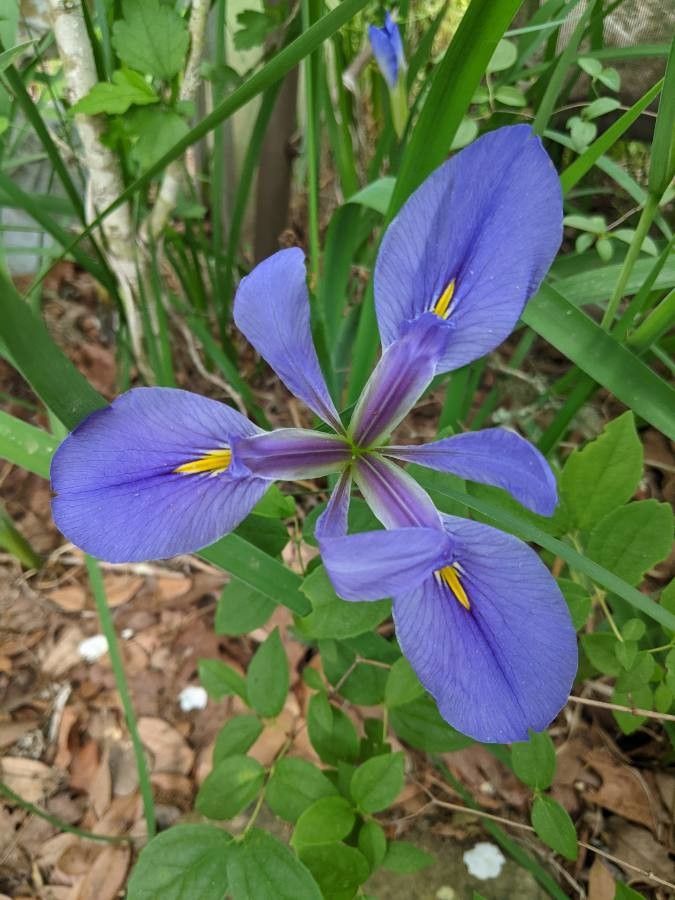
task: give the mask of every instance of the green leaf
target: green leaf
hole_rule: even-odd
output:
[[[137,139],[131,150],[131,156],[141,169],[149,168],[154,162],[160,158],[180,139],[190,130],[184,118],[173,111],[163,107],[139,110],[134,113],[130,125],[133,133]]]
[[[390,708],[407,703],[424,694],[424,689],[406,657],[402,657],[393,664],[388,674],[385,690],[385,703]]]
[[[617,882],[614,896],[614,900],[646,900],[645,896],[632,888],[621,882]]]
[[[618,109],[621,105],[620,101],[615,98],[605,97],[600,97],[593,101],[582,111],[582,115],[587,119],[593,119],[605,115]]]
[[[399,874],[406,874],[421,870],[435,863],[435,857],[431,854],[406,841],[394,841],[389,843],[385,857],[382,863],[382,867]]]
[[[112,43],[120,59],[129,67],[161,79],[169,80],[182,69],[189,42],[188,32],[185,22],[172,7],[157,0],[123,0],[123,19],[114,23]]]
[[[0,410],[0,458],[6,459],[11,463],[45,478],[49,478],[51,458],[58,444],[58,440],[43,430],[33,426]]]
[[[265,517],[280,519],[285,519],[295,514],[296,509],[296,505],[293,497],[283,493],[276,484],[272,484],[265,494],[252,510],[252,514]]]
[[[501,39],[498,43],[486,67],[486,73],[493,73],[502,71],[511,67],[517,59],[518,52],[515,43],[507,39]]]
[[[382,826],[374,820],[369,820],[362,825],[358,837],[358,848],[367,860],[370,866],[371,872],[377,869],[381,864],[385,857],[387,849],[387,840]]]
[[[425,695],[391,710],[390,719],[392,728],[401,739],[413,747],[431,752],[449,752],[467,747],[473,743],[472,739],[455,730],[442,719],[432,698]]]
[[[345,601],[338,597],[333,588],[324,566],[319,566],[303,581],[301,591],[311,600],[313,612],[298,623],[299,629],[304,636],[315,638],[332,638],[336,639],[352,637],[373,629],[390,614],[390,605],[389,600],[361,602]]]
[[[537,795],[534,800],[531,816],[531,821],[537,835],[541,840],[555,851],[570,860],[576,860],[578,853],[576,830],[570,816],[562,806],[552,798],[546,795]]]
[[[653,697],[651,689],[647,684],[625,692],[615,689],[611,699],[613,703],[634,708],[651,709],[653,704]],[[615,710],[612,710],[613,717],[624,734],[632,734],[646,721],[645,717]]]
[[[450,147],[451,151],[456,151],[466,146],[474,140],[478,134],[478,125],[476,121],[466,116],[461,121],[456,131]]]
[[[325,697],[319,694],[312,697],[309,706],[307,721],[310,742],[323,762],[335,765],[341,761],[353,761],[357,758],[359,747],[358,735],[351,721],[342,710],[330,705],[330,722],[326,723],[323,713],[325,709]]]
[[[285,757],[276,763],[266,789],[265,799],[271,810],[278,816],[286,821],[295,822],[303,812],[319,799],[336,795],[337,790],[333,783],[313,764],[302,759]]]
[[[216,634],[236,636],[249,633],[265,624],[276,608],[273,602],[258,591],[244,584],[235,578],[223,588],[216,609],[214,626]]]
[[[349,835],[354,825],[356,817],[351,805],[345,798],[338,796],[329,796],[318,799],[301,814],[298,820],[290,843],[296,848],[311,845],[338,842]]]
[[[527,106],[527,99],[524,93],[519,88],[509,85],[502,85],[495,90],[495,98],[498,102],[511,107],[521,108]]]
[[[586,544],[588,556],[630,584],[637,585],[649,569],[667,557],[672,548],[673,530],[673,513],[669,504],[651,499],[632,503],[609,512],[593,529]]]
[[[227,870],[230,892],[234,900],[315,900],[322,900],[321,891],[308,870],[287,847],[268,832],[253,828],[249,831],[241,841],[233,845],[227,859]]]
[[[262,724],[256,716],[250,715],[239,715],[224,724],[218,733],[213,753],[213,762],[214,766],[229,756],[245,754],[255,742],[262,732]]]
[[[351,900],[360,884],[366,881],[370,873],[368,864],[364,856],[357,849],[339,843],[302,847],[299,854],[302,861],[308,868],[320,887],[324,900]]]
[[[591,598],[588,590],[575,582],[568,579],[558,578],[557,582],[567,603],[575,630],[579,630],[587,622],[591,607]]]
[[[92,115],[105,114],[121,114],[125,112],[132,106],[143,106],[159,102],[159,96],[138,72],[126,69],[113,72],[112,83],[106,82],[100,82],[94,85],[89,92],[72,107],[74,114]]]
[[[578,60],[578,66],[592,78],[597,78],[603,70],[602,64],[598,59],[592,58],[580,57]]]
[[[365,662],[355,662],[357,653],[344,642],[324,640],[318,642],[322,663],[329,682],[334,685],[340,684],[339,693],[353,703],[370,706],[382,703],[388,672],[380,666],[375,666]]]
[[[289,686],[288,662],[281,640],[278,628],[276,628],[258,648],[249,665],[246,680],[246,689],[250,705],[263,717],[272,718],[279,714],[284,706]]]
[[[613,675],[619,675],[620,667],[615,650],[617,639],[613,634],[606,632],[581,635],[581,643],[585,653],[592,665],[602,674]]]
[[[144,847],[132,872],[127,889],[127,900],[181,900],[186,897],[193,897],[202,900],[222,900],[228,889],[227,860],[232,844],[232,837],[226,832],[211,825],[177,825],[157,835]]]
[[[574,149],[581,153],[594,139],[597,133],[597,128],[593,123],[585,121],[578,117],[573,117],[569,123],[570,135]]]
[[[226,758],[217,764],[201,785],[194,804],[198,811],[209,818],[222,820],[233,818],[254,800],[262,788],[265,775],[264,769],[259,762],[247,756],[241,755],[234,755]]]
[[[278,519],[267,517],[262,517],[251,513],[236,529],[235,534],[243,538],[249,543],[259,548],[270,557],[278,557],[281,552],[288,542],[289,538],[287,529],[283,522]]]
[[[555,748],[551,739],[547,732],[538,733],[531,731],[528,742],[515,742],[511,748],[511,760],[515,773],[522,782],[536,790],[544,790],[551,786],[555,772],[556,764],[556,757]]]
[[[643,637],[646,632],[646,628],[645,624],[641,619],[633,618],[624,623],[621,630],[624,640],[638,641]]]
[[[247,703],[246,683],[243,677],[232,668],[220,660],[214,659],[199,659],[198,664],[198,672],[200,680],[210,697],[219,699],[233,694],[237,695]]]
[[[362,812],[371,813],[381,811],[393,803],[403,787],[404,781],[404,756],[402,752],[395,752],[372,757],[357,768],[352,777],[350,785],[350,792],[355,803]]]
[[[237,50],[248,50],[262,45],[268,35],[275,27],[275,22],[265,13],[255,10],[243,10],[237,14],[237,22],[241,27],[234,34],[234,45]]]
[[[385,215],[390,202],[395,183],[395,178],[391,176],[385,176],[365,186],[346,200],[345,203],[358,204],[374,210]]]
[[[596,243],[596,251],[602,260],[607,263],[612,259],[614,250],[612,243],[608,238],[600,237]]]
[[[660,101],[651,149],[648,187],[651,194],[659,198],[669,185],[675,173],[675,42],[671,42],[670,51],[664,81],[664,88]]]
[[[621,81],[619,73],[614,67],[607,67],[602,70],[598,76],[598,80],[609,89],[615,91],[619,91],[621,86]]]
[[[633,414],[628,411],[608,424],[601,435],[582,449],[573,451],[564,466],[560,481],[561,496],[574,523],[578,528],[589,529],[609,512],[625,503],[634,494],[642,474],[643,460],[642,447],[636,432]]]

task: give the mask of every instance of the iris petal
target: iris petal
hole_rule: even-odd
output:
[[[451,371],[488,352],[507,337],[516,323],[528,298],[534,294],[555,257],[562,238],[562,205],[560,185],[553,164],[529,125],[503,127],[483,136],[432,173],[404,205],[383,238],[376,265],[374,286],[377,317],[384,348],[396,341],[406,323],[433,309],[454,280],[453,294],[447,315],[454,331],[437,371]]]
[[[418,464],[440,471],[449,472],[470,480],[497,486],[506,490],[518,501],[536,513],[547,516],[553,515],[557,502],[557,490],[555,476],[543,455],[531,444],[515,433],[499,427],[476,432],[467,432],[424,445],[387,447],[383,452],[397,459]]]
[[[315,528],[315,536],[320,543],[325,538],[342,536],[346,534],[348,526],[348,517],[352,478],[351,472],[348,468],[342,474],[331,494],[326,508],[321,514],[317,520]]]
[[[269,478],[291,480],[313,478],[341,471],[351,458],[350,448],[342,439],[335,435],[326,434],[316,431],[294,428],[284,428],[268,433],[256,435],[238,440],[235,445],[238,460],[249,468],[253,474]]]
[[[440,517],[431,499],[421,486],[399,466],[373,453],[369,453],[358,460],[353,469],[356,482],[364,498],[374,513],[386,528],[403,528],[411,526],[421,526],[431,528],[440,528]]]
[[[252,476],[232,455],[228,463],[226,450],[240,437],[260,431],[236,411],[215,401],[184,391],[165,388],[138,388],[121,395],[109,406],[90,415],[62,442],[52,461],[53,515],[57,526],[73,543],[95,556],[111,562],[131,562],[192,552],[208,545],[238,525],[266,491],[270,481]],[[219,463],[206,468],[189,464],[211,457]]]
[[[235,299],[234,316],[237,326],[295,396],[301,399],[321,418],[337,430],[341,430],[340,420],[322,374],[311,334],[309,301],[303,252],[298,247],[279,251],[256,266],[251,273],[240,282]]]
[[[393,609],[398,642],[423,684],[434,697],[443,716],[453,727],[482,742],[506,742],[527,740],[529,728],[539,731],[546,727],[565,704],[577,667],[576,637],[565,602],[552,576],[534,551],[515,538],[482,524],[444,516],[445,526],[453,541],[455,558],[470,605],[470,611],[458,602],[441,579],[430,577],[421,586],[395,597]]]

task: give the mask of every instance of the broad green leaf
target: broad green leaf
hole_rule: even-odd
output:
[[[182,69],[189,42],[186,23],[171,6],[156,0],[122,0],[123,18],[114,23],[112,43],[120,59],[129,67],[161,79],[169,80]]]
[[[599,76],[603,69],[602,63],[598,59],[594,58],[579,57],[577,61],[580,68],[592,78],[596,78]]]
[[[250,715],[238,715],[225,723],[218,733],[213,753],[213,766],[229,756],[245,754],[258,738],[262,732],[262,724],[256,716]]]
[[[189,130],[186,120],[172,110],[163,107],[139,110],[134,113],[131,122],[131,128],[136,139],[131,151],[131,157],[142,170],[148,168],[158,159],[171,149],[175,142],[184,136]]]
[[[415,699],[423,694],[425,691],[406,657],[402,657],[393,664],[388,674],[385,691],[385,702],[388,707],[400,706]]]
[[[495,98],[498,102],[511,107],[521,108],[527,106],[527,98],[523,92],[518,88],[510,85],[501,85],[495,92]]]
[[[574,450],[566,462],[560,480],[561,497],[576,527],[587,531],[608,513],[628,501],[635,492],[642,474],[643,462],[642,447],[635,429],[634,416],[628,411],[608,424],[601,435],[581,449]]]
[[[599,97],[584,108],[582,115],[587,119],[593,119],[605,115],[618,109],[621,105],[620,101],[615,98],[607,97]]]
[[[320,887],[324,900],[351,900],[359,886],[366,881],[370,873],[368,862],[358,850],[340,843],[332,843],[301,848],[299,854],[302,861],[308,868]]]
[[[52,455],[58,444],[57,439],[43,430],[33,426],[0,410],[0,458],[6,459],[13,464],[19,466],[44,478],[49,478],[50,464]]]
[[[357,768],[352,777],[350,785],[350,790],[353,800],[362,812],[371,813],[381,811],[393,803],[403,787],[404,781],[404,754],[399,752],[372,757]]]
[[[383,828],[380,824],[373,819],[366,822],[361,826],[358,837],[358,848],[367,860],[371,868],[371,872],[377,869],[381,864],[385,857],[387,849],[387,840]]]
[[[347,837],[353,828],[356,817],[351,805],[344,797],[336,796],[329,796],[318,799],[302,813],[297,821],[291,841],[292,845],[297,848],[311,845],[338,842]]]
[[[250,544],[257,547],[270,557],[278,557],[289,540],[288,532],[283,522],[276,518],[262,517],[252,513],[236,527],[235,534],[243,538]]]
[[[233,900],[313,900],[322,900],[321,891],[309,871],[284,844],[267,832],[255,828],[250,830],[241,842],[234,844],[227,858],[227,870],[230,890]]]
[[[260,763],[250,757],[242,755],[233,755],[226,758],[217,764],[201,785],[194,804],[198,811],[209,818],[223,820],[233,818],[254,800],[262,788],[265,774],[264,770]]]
[[[616,92],[620,90],[621,80],[618,70],[612,67],[608,67],[602,69],[598,76],[598,80],[606,87]]]
[[[111,82],[100,82],[94,85],[89,92],[73,106],[73,113],[78,114],[89,115],[108,114],[112,115],[125,113],[131,106],[144,106],[157,103],[161,100],[154,90],[139,73],[129,69],[114,71]]]
[[[200,659],[198,663],[198,670],[200,681],[211,698],[218,699],[235,694],[247,702],[246,683],[243,677],[230,666],[217,659]]]
[[[592,665],[602,674],[613,675],[619,675],[621,668],[616,653],[617,638],[612,633],[604,632],[581,635],[581,642],[583,649]]]
[[[353,703],[369,706],[382,703],[388,673],[383,667],[371,665],[367,661],[356,663],[356,653],[368,658],[368,654],[360,648],[353,648],[345,641],[321,640],[318,645],[325,674],[331,684],[339,686],[340,694]],[[367,633],[362,637],[371,637]]]
[[[442,719],[432,698],[426,695],[392,709],[390,715],[391,727],[400,738],[413,747],[431,752],[449,752],[466,747],[473,743],[472,739],[455,730]]]
[[[591,597],[589,591],[577,583],[569,579],[559,578],[557,582],[567,603],[575,630],[578,630],[583,627],[587,621],[591,608]]]
[[[315,638],[348,638],[373,629],[390,614],[390,604],[388,600],[361,602],[345,601],[338,597],[334,590],[324,567],[319,565],[303,582],[301,590],[311,600],[313,612],[298,623],[299,629],[304,636]]]
[[[280,713],[286,700],[289,684],[288,662],[281,640],[278,628],[275,628],[265,641],[259,646],[248,667],[246,682],[246,689],[249,703],[261,716],[271,718]]]
[[[233,838],[226,832],[211,825],[176,825],[153,838],[143,849],[133,870],[127,888],[127,900],[182,900],[188,896],[203,900],[222,900],[228,889],[227,860]]]
[[[415,872],[432,865],[436,861],[433,855],[406,841],[394,841],[389,843],[385,857],[382,863],[382,867],[399,874],[403,874]]]
[[[642,685],[624,693],[616,688],[610,700],[615,704],[634,708],[651,709],[653,705],[653,696],[651,688],[647,685]],[[632,734],[645,723],[646,717],[616,710],[612,710],[613,717],[624,734]]]
[[[537,835],[541,840],[555,851],[570,860],[575,860],[578,854],[577,839],[575,827],[568,813],[559,803],[549,796],[545,795],[536,795],[533,805],[531,816],[531,821]]]
[[[461,121],[455,133],[450,149],[454,151],[461,149],[466,146],[474,140],[478,134],[478,125],[476,121],[470,118],[465,116]]]
[[[547,732],[538,733],[531,731],[529,741],[514,743],[511,748],[511,760],[515,773],[521,781],[536,790],[544,790],[551,786],[555,772],[556,764],[556,755],[553,743]]]
[[[336,765],[341,761],[349,762],[356,759],[359,751],[359,743],[357,733],[351,721],[341,709],[330,705],[330,721],[326,722],[323,713],[325,706],[325,697],[317,693],[310,701],[307,720],[309,737],[313,746],[321,760],[329,764]]]
[[[252,510],[252,513],[259,516],[280,519],[285,519],[294,515],[296,507],[295,501],[292,496],[284,494],[276,484],[272,484],[265,494]]]
[[[384,215],[388,208],[394,188],[395,182],[395,178],[391,176],[385,176],[365,186],[346,200],[345,203],[358,204],[372,209]]]
[[[621,631],[624,640],[639,641],[644,635],[646,631],[646,627],[644,622],[640,619],[635,618],[627,620],[622,626]]]
[[[276,763],[266,789],[265,799],[271,810],[278,816],[286,821],[295,822],[303,812],[319,799],[336,795],[337,790],[333,783],[313,764],[305,760],[285,757]]]
[[[671,550],[673,537],[673,513],[669,504],[651,499],[632,503],[614,510],[597,523],[590,534],[586,549],[589,557],[630,584],[637,585],[649,569],[667,557]]]
[[[507,39],[501,39],[498,43],[486,67],[486,73],[493,73],[501,71],[509,68],[513,65],[517,58],[518,53],[516,45],[511,41]]]
[[[236,579],[232,579],[223,589],[216,608],[214,628],[216,633],[235,636],[246,634],[265,624],[275,610],[275,605],[270,599],[251,587],[242,583]]]
[[[613,900],[646,900],[645,896],[622,882],[616,882],[616,889]]]
[[[268,35],[275,27],[275,21],[266,13],[255,10],[243,10],[237,14],[237,22],[240,27],[233,35],[234,46],[238,50],[248,50],[262,45]]]

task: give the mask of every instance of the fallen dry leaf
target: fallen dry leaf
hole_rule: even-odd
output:
[[[647,829],[627,823],[624,819],[617,816],[612,816],[607,820],[605,830],[610,851],[613,855],[645,871],[652,872],[661,878],[672,881],[672,861],[666,848],[655,840],[652,835]],[[626,871],[627,876],[634,877],[635,872]]]
[[[588,900],[614,900],[616,889],[616,885],[613,877],[604,863],[597,856],[591,867],[589,875],[588,894]]]
[[[104,578],[104,586],[108,605],[113,608],[118,607],[130,601],[138,592],[144,583],[144,579],[139,576],[134,576],[127,574],[107,574]]]
[[[139,734],[144,745],[153,756],[152,772],[176,772],[182,774],[188,774],[192,769],[194,762],[194,753],[177,730],[164,720],[156,717],[142,717],[138,723]]]
[[[53,638],[51,647],[47,648],[41,664],[43,673],[56,679],[82,660],[78,649],[79,645],[84,638],[83,632],[77,626],[71,626]]]
[[[29,802],[38,804],[54,791],[59,779],[56,771],[40,761],[19,757],[5,757],[0,762],[0,772],[3,780],[11,789],[25,800]]]
[[[6,721],[0,722],[0,749],[10,747],[26,734],[36,728],[38,724],[38,720],[34,718],[16,721]]]
[[[131,851],[128,845],[112,845],[105,848],[96,859],[84,878],[71,893],[72,900],[115,900],[124,884],[130,861]]]
[[[83,585],[79,584],[68,584],[48,592],[46,596],[49,601],[55,603],[61,610],[71,613],[83,611],[86,605],[87,594]]]
[[[649,827],[652,831],[656,831],[660,806],[658,799],[652,792],[647,778],[639,770],[616,761],[605,749],[598,748],[585,753],[585,761],[602,777],[602,783],[596,791],[587,791],[586,798],[632,822]]]

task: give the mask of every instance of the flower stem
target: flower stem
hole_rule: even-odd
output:
[[[153,794],[144,750],[138,730],[137,722],[130,695],[116,633],[107,600],[100,568],[97,560],[87,555],[85,561],[103,634],[107,637],[108,651],[116,684],[133,747],[144,811],[148,840],[152,839],[156,832],[156,823]]]

